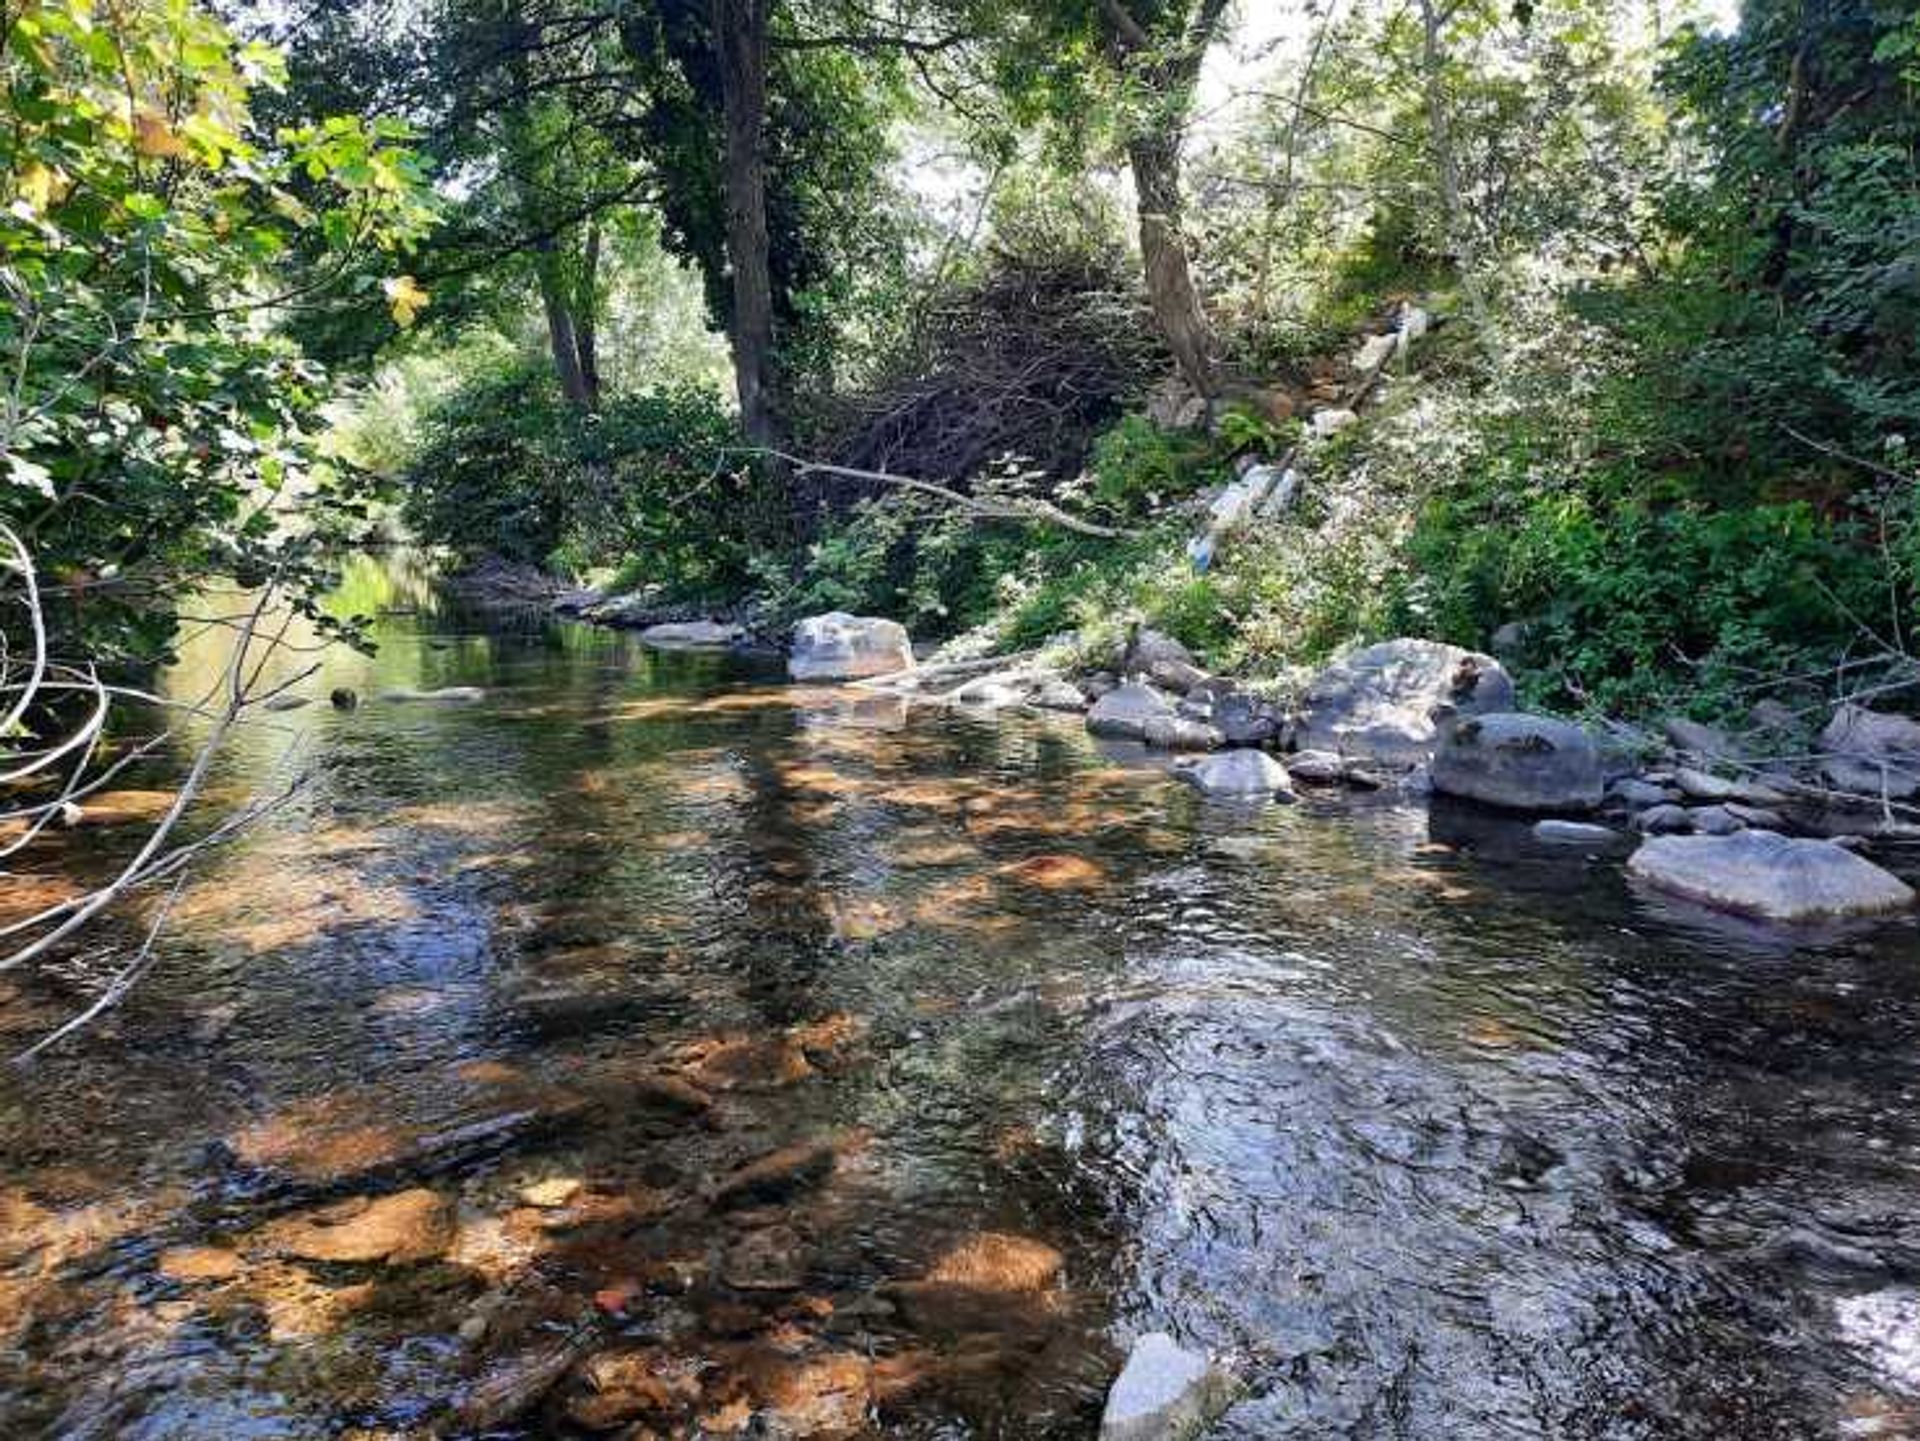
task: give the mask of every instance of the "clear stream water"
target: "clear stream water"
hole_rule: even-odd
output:
[[[785,684],[767,662],[647,652],[629,636],[547,621],[493,624],[442,606],[420,577],[369,562],[354,577],[354,607],[386,606],[377,658],[330,653],[309,705],[241,738],[218,781],[228,800],[304,767],[312,781],[291,806],[210,860],[178,898],[157,969],[109,1024],[0,1083],[0,1435],[157,1438],[599,1434],[1089,1437],[1128,1340],[1149,1328],[1240,1358],[1248,1385],[1215,1437],[1819,1437],[1920,1435],[1920,1053],[1920,935],[1910,923],[1803,936],[1734,927],[1630,893],[1615,863],[1532,849],[1512,825],[1342,792],[1256,809],[1205,803],[1132,748],[1091,742],[1073,718],[979,717]],[[305,1258],[273,1239],[319,1206],[425,1187],[443,1208],[423,1255],[403,1265]],[[0,1037],[14,1049],[75,1008],[88,957],[0,993]],[[680,1379],[597,1414],[587,1373],[604,1352]],[[725,1188],[739,1166],[791,1145],[816,1146],[801,1174],[743,1202]],[[57,865],[100,868],[139,828],[79,829]],[[385,687],[483,686],[473,705],[378,703]],[[336,684],[370,697],[352,714],[324,704]]]

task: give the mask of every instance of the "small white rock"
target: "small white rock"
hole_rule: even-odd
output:
[[[1185,1441],[1230,1405],[1238,1385],[1232,1372],[1206,1356],[1182,1349],[1168,1334],[1157,1332],[1141,1336],[1134,1344],[1124,1368],[1109,1394],[1101,1422],[1100,1441]]]

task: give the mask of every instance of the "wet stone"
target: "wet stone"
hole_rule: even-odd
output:
[[[156,1267],[162,1276],[172,1280],[190,1282],[227,1280],[239,1273],[243,1259],[233,1250],[207,1246],[172,1247],[162,1252]]]
[[[357,1197],[269,1225],[259,1236],[270,1250],[299,1259],[322,1262],[403,1264],[433,1259],[444,1253],[455,1237],[451,1201],[431,1189],[417,1188],[378,1198]]]
[[[803,1142],[781,1148],[739,1168],[722,1179],[714,1189],[714,1203],[723,1208],[734,1208],[752,1203],[782,1200],[823,1180],[834,1168],[835,1154],[832,1146],[819,1142]]]
[[[729,1248],[720,1273],[726,1284],[737,1291],[789,1291],[799,1289],[804,1279],[806,1256],[805,1243],[796,1231],[786,1226],[773,1226],[748,1232]]]

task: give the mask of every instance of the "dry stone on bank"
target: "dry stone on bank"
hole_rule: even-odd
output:
[[[1512,681],[1492,657],[1437,642],[1401,638],[1371,646],[1338,660],[1319,673],[1308,689],[1298,747],[1399,767],[1411,767],[1429,761],[1438,742],[1441,724],[1448,718],[1511,710],[1514,700]]]

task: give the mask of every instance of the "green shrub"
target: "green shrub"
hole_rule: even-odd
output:
[[[683,596],[733,593],[746,585],[750,547],[768,529],[766,496],[738,455],[738,431],[713,391],[692,387],[614,397],[595,415],[566,406],[544,374],[516,368],[465,384],[429,415],[426,436],[406,475],[405,519],[420,537],[470,557],[485,553],[577,573],[612,565],[617,582]]]

